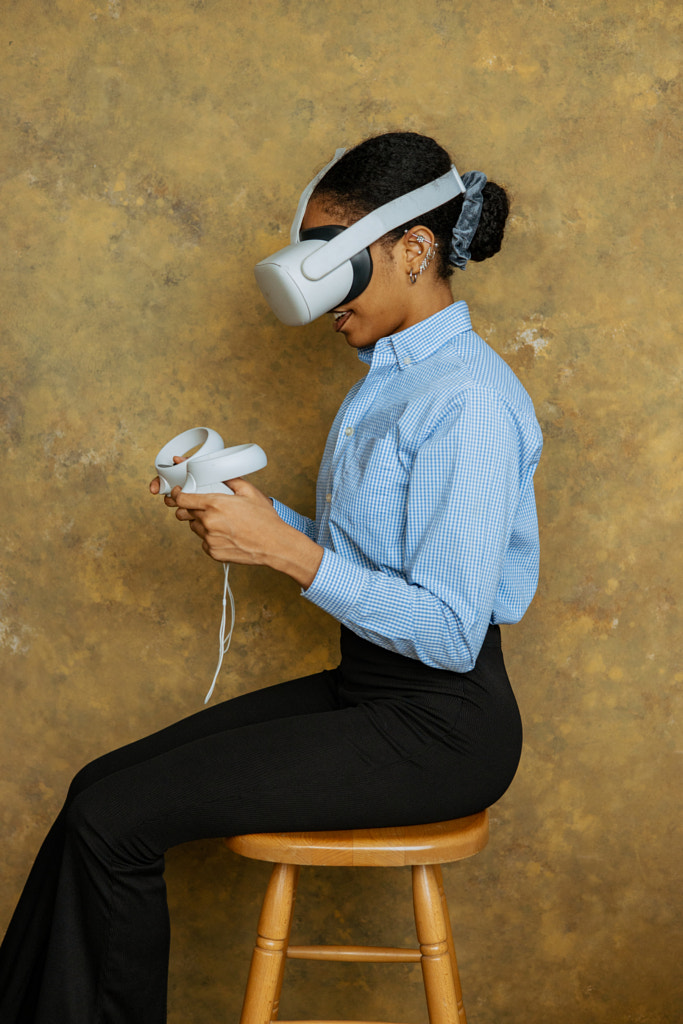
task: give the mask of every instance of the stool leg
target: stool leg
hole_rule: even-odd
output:
[[[448,938],[449,928],[443,905],[442,892],[434,865],[413,866],[413,895],[417,935],[422,956],[421,962],[430,1024],[465,1024],[464,1010],[460,1014]]]
[[[462,991],[452,930],[451,923],[443,881],[441,866],[435,865],[435,874],[441,897],[442,908],[446,926],[446,934],[451,960],[451,965],[459,1015],[458,1020],[459,1024],[466,1024],[466,1016],[463,1001]]]
[[[265,896],[258,925],[258,935],[253,953],[241,1017],[241,1024],[270,1024],[277,1016],[292,918],[292,914],[299,869],[296,865],[275,864]]]

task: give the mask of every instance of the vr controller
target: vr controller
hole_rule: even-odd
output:
[[[184,493],[208,493],[231,494],[235,493],[222,481],[243,476],[261,469],[267,465],[267,458],[264,451],[257,444],[244,444],[225,448],[222,437],[214,430],[204,427],[198,427],[186,431],[176,436],[161,449],[155,458],[155,468],[159,477],[161,495],[169,494],[175,487],[180,485]],[[172,458],[194,448],[198,448],[190,457],[181,463],[175,464]]]
[[[267,458],[263,450],[256,444],[246,444],[225,448],[223,440],[216,431],[205,427],[198,427],[186,431],[176,436],[161,449],[155,458],[155,466],[160,482],[159,494],[168,494],[179,484],[185,493],[202,493],[235,494],[223,481],[246,475],[266,467]],[[234,600],[228,581],[229,563],[224,564],[223,608],[219,636],[219,659],[210,689],[205,698],[205,704],[212,696],[224,656],[229,648],[235,623],[235,607]],[[193,449],[198,449],[181,463],[175,464],[173,458]],[[226,637],[227,621],[226,603],[229,595],[231,622]]]

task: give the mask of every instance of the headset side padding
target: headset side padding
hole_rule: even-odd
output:
[[[353,256],[350,261],[353,272],[353,280],[351,288],[345,297],[338,303],[336,308],[344,305],[359,296],[367,287],[371,279],[373,270],[373,264],[369,249],[365,248]],[[344,226],[330,225],[326,225],[300,231],[299,236],[300,240],[317,239],[328,241],[335,237],[345,230]]]

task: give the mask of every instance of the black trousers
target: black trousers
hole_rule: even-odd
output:
[[[521,722],[503,663],[498,627],[491,627],[474,670],[465,675],[437,670],[374,646],[342,628],[341,662],[338,668],[247,694],[202,711],[163,730],[95,760],[75,776],[63,808],[39,852],[0,950],[0,1021],[4,1024],[162,1024],[166,1018],[169,923],[163,875],[165,850],[188,840],[262,831],[312,830],[425,823],[473,813],[495,803],[514,777],[521,750]]]

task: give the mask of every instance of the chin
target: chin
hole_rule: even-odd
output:
[[[371,340],[346,336],[346,342],[349,347],[356,349],[360,349],[372,346],[375,342],[375,340]]]

